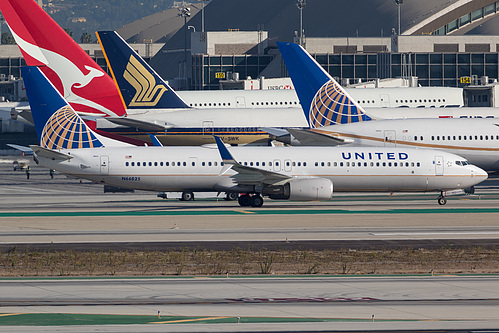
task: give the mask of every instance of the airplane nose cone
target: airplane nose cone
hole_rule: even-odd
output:
[[[477,183],[481,182],[487,179],[488,177],[488,173],[482,169],[478,167],[474,166],[474,170],[472,171],[474,175],[474,177],[477,181]]]

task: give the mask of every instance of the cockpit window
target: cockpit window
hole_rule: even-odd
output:
[[[471,165],[470,164],[468,161],[464,160],[465,161],[455,161],[456,165],[461,166]]]

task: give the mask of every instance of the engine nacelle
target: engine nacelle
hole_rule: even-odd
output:
[[[317,201],[330,200],[333,193],[333,184],[330,179],[320,178],[307,178],[305,179],[299,179],[293,180],[282,186],[265,186],[263,189],[263,194],[268,196],[272,199],[285,199],[295,201]]]

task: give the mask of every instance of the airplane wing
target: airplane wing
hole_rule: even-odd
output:
[[[242,165],[235,160],[230,153],[227,148],[219,137],[215,136],[216,143],[223,161],[224,167],[221,172],[221,175],[231,169],[238,173],[232,177],[241,185],[254,184],[263,184],[261,183],[270,184],[285,183],[293,178],[289,176],[280,173],[264,170],[257,168]]]
[[[138,120],[126,117],[107,117],[105,119],[116,124],[131,127],[140,129],[148,131],[163,131],[170,128],[174,127],[174,125],[169,123],[163,122],[159,122],[155,121],[151,122],[142,120]]]
[[[29,147],[13,144],[5,144],[8,146],[17,150],[19,150],[26,154],[33,154],[33,150]]]
[[[30,145],[30,147],[34,153],[38,156],[52,159],[53,160],[68,160],[73,158],[73,156],[42,147],[35,145]]]
[[[289,128],[288,130],[291,135],[303,145],[327,146],[336,145],[342,145],[346,144],[353,143],[353,140],[349,139],[343,138],[336,133],[322,130],[312,129],[295,129]]]

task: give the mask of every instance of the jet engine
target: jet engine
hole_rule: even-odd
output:
[[[289,182],[284,185],[277,185],[279,186],[272,185],[263,187],[262,194],[269,196],[272,199],[285,199],[295,201],[322,201],[331,199],[333,191],[333,184],[330,179],[320,178],[303,178],[301,179],[296,179]]]

